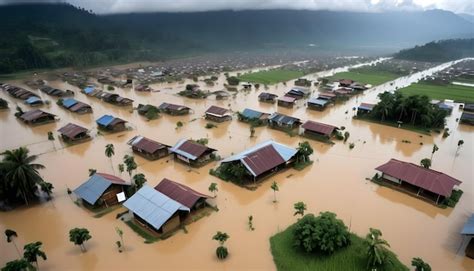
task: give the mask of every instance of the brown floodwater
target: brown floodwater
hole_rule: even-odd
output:
[[[455,120],[461,113],[456,106],[446,125],[452,133],[447,139],[438,134],[427,136],[404,130],[352,119],[354,107],[362,101],[373,102],[379,92],[391,88],[388,84],[376,87],[342,104],[330,107],[322,112],[307,110],[301,101],[294,109],[283,109],[271,104],[259,103],[257,97],[264,89],[241,92],[228,100],[216,101],[212,96],[205,100],[194,100],[180,97],[176,93],[192,82],[155,84],[151,86],[162,91],[154,93],[138,93],[129,89],[116,89],[116,93],[135,100],[135,106],[139,103],[159,104],[166,102],[185,104],[194,110],[192,115],[175,117],[163,115],[157,120],[147,121],[129,108],[120,108],[81,94],[78,88],[59,81],[47,82],[54,87],[76,90],[76,99],[92,105],[95,112],[91,115],[76,115],[57,106],[54,99],[34,89],[44,99],[52,101],[41,109],[59,115],[60,122],[32,128],[21,123],[14,116],[14,104],[21,103],[2,92],[0,96],[9,101],[11,110],[0,112],[0,151],[27,145],[31,153],[40,155],[38,161],[47,167],[40,173],[55,186],[54,201],[0,213],[0,231],[10,228],[19,232],[17,243],[21,246],[28,242],[43,241],[48,260],[38,262],[41,270],[275,270],[270,250],[269,237],[283,230],[297,220],[293,215],[293,202],[304,201],[308,206],[308,212],[318,213],[324,211],[334,212],[356,233],[363,237],[371,226],[380,229],[393,250],[407,266],[413,257],[420,257],[431,264],[434,270],[474,270],[474,261],[463,256],[465,246],[459,232],[466,220],[473,211],[473,179],[474,127],[456,124]],[[189,185],[199,191],[206,192],[210,182],[218,182],[218,198],[209,200],[220,210],[187,226],[188,233],[181,231],[166,240],[151,244],[143,244],[143,239],[115,217],[120,209],[100,218],[75,205],[65,189],[75,188],[88,178],[88,168],[94,168],[101,172],[113,173],[109,161],[104,154],[105,145],[112,142],[116,148],[113,160],[115,171],[123,156],[132,153],[126,141],[138,134],[172,145],[180,138],[209,138],[209,146],[217,149],[223,158],[270,138],[293,147],[305,139],[264,127],[256,128],[255,137],[250,138],[249,126],[236,120],[220,124],[215,129],[206,129],[202,115],[209,105],[227,106],[235,112],[247,107],[270,113],[276,111],[302,118],[345,127],[351,133],[347,143],[338,142],[331,146],[311,140],[314,164],[302,171],[286,170],[266,181],[254,192],[220,180],[207,173],[218,164],[213,163],[198,169],[192,169],[169,158],[151,162],[136,156],[138,171],[145,174],[150,185],[155,185],[164,177]],[[374,168],[392,158],[418,163],[422,158],[430,157],[433,143],[439,145],[439,151],[435,153],[432,168],[444,172],[461,180],[464,194],[455,209],[441,209],[413,197],[373,184],[365,179],[375,174]],[[93,141],[67,148],[57,140],[53,143],[47,140],[47,132],[56,130],[69,122],[92,128]],[[95,119],[106,113],[128,120],[133,130],[111,135],[97,135]],[[86,245],[89,252],[83,253],[68,240],[68,230],[75,227],[87,227],[93,237]],[[231,253],[226,261],[217,261],[214,249],[219,245],[211,238],[216,231],[225,231],[231,236],[226,245]],[[18,257],[14,247],[1,238],[0,243],[0,266]],[[117,225],[124,230],[125,251],[119,254],[114,243],[119,239],[114,229]],[[268,91],[281,95],[293,85],[289,81],[286,86],[279,84],[269,87]],[[225,76],[220,74],[218,84],[208,88],[203,82],[199,82],[203,89],[222,90]],[[270,187],[272,181],[279,182],[278,203],[273,203],[273,192]],[[400,79],[396,84],[400,86],[428,72]],[[248,231],[247,218],[253,214],[255,231]],[[456,156],[457,141],[463,139],[464,145]],[[176,129],[176,121],[184,121],[184,127]],[[355,142],[355,148],[350,150],[348,145]],[[20,81],[8,82],[23,86]],[[126,173],[121,177],[128,179]]]

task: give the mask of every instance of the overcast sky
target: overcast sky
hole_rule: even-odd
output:
[[[247,9],[309,9],[316,10],[320,9],[358,11],[367,11],[371,12],[401,10],[412,10],[441,9],[452,11],[456,13],[466,13],[474,15],[474,0],[0,0],[0,3],[37,2],[68,2],[76,6],[80,6],[100,14],[115,13],[138,12],[165,11],[175,12],[176,11],[200,11],[230,9],[238,10]]]

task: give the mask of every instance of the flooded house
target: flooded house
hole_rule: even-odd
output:
[[[61,137],[65,142],[70,143],[80,143],[91,139],[88,129],[78,125],[72,123],[68,123],[68,124],[60,128],[58,131],[60,133]]]
[[[355,82],[351,84],[350,83],[349,88],[352,89],[354,91],[363,91],[367,89],[367,87],[357,82]]]
[[[338,82],[340,87],[349,87],[354,83],[356,83],[353,80],[349,79],[340,79]]]
[[[463,112],[460,118],[460,123],[465,124],[474,125],[474,113],[468,112],[464,111],[466,112]]]
[[[217,122],[221,122],[228,121],[232,119],[232,116],[230,110],[217,106],[211,105],[205,112],[205,118],[212,121]]]
[[[462,182],[446,174],[411,163],[393,159],[384,164],[377,167],[376,170],[382,173],[380,179],[396,189],[400,189],[409,193],[438,204],[444,199],[450,197],[453,191],[455,186],[459,186]]]
[[[140,85],[142,84],[139,85],[134,88],[135,91],[142,92],[149,92],[153,91],[153,89],[147,85]]]
[[[129,210],[133,215],[134,221],[143,227],[158,233],[165,234],[175,230],[182,224],[182,218],[188,215],[191,209],[176,201],[159,191],[147,185],[145,185],[140,189],[122,205]]]
[[[55,121],[57,117],[53,114],[37,109],[29,111],[27,111],[17,117],[20,119],[24,122],[31,125],[40,125],[50,123]]]
[[[153,105],[149,104],[143,105],[145,104],[139,104],[137,108],[137,110],[138,114],[142,115],[146,115],[148,112],[153,111],[159,112],[159,108]]]
[[[77,99],[72,98],[68,98],[61,101],[61,106],[66,109],[72,112],[80,114],[92,113],[93,111],[91,106],[87,104],[76,100]]]
[[[466,103],[465,105],[464,103],[463,110],[463,111],[468,112],[474,112],[474,104],[470,104]]]
[[[291,130],[300,126],[301,125],[301,121],[300,119],[275,112],[268,118],[268,122],[270,127],[280,129],[287,130],[287,129]]]
[[[56,97],[63,97],[70,96],[75,95],[73,94],[75,93],[70,90],[63,91],[63,90],[55,88],[53,88],[49,86],[44,86],[40,88],[40,91],[47,94],[48,95]]]
[[[309,120],[308,119],[301,127],[303,130],[303,135],[310,137],[319,138],[330,139],[335,133],[339,128],[338,127],[322,123]]]
[[[297,87],[295,87],[286,93],[285,92],[285,96],[294,97],[292,98],[298,99],[302,99],[309,96],[311,92],[309,88]]]
[[[132,99],[127,98],[119,96],[118,94],[106,92],[102,92],[102,93],[99,98],[108,103],[110,103],[116,105],[123,106],[127,106],[132,105],[133,101]]]
[[[448,104],[445,102],[440,102],[435,105],[440,109],[445,111],[449,114],[451,114],[453,110],[453,106],[449,104]]]
[[[266,92],[263,92],[259,94],[258,98],[260,102],[275,103],[276,99],[279,96],[274,94]]]
[[[170,147],[170,152],[174,154],[175,158],[191,166],[200,166],[212,160],[214,154],[217,150],[198,143],[192,140],[180,139],[171,149]]]
[[[24,103],[30,106],[39,106],[44,104],[44,103],[40,98],[35,96],[32,96],[30,97],[24,101]]]
[[[133,152],[149,160],[156,160],[163,157],[169,155],[169,150],[167,149],[171,146],[166,145],[145,137],[141,136],[135,136],[126,143],[132,147]]]
[[[187,186],[171,180],[165,178],[157,185],[156,185],[154,189],[162,193],[172,199],[178,202],[187,207],[192,211],[195,210],[200,209],[206,206],[206,200],[211,197],[204,194],[196,191],[191,188]]]
[[[163,102],[158,108],[160,111],[171,115],[184,115],[189,114],[190,110],[190,108],[186,106],[182,105],[178,105],[169,103]]]
[[[297,86],[307,87],[311,86],[312,81],[304,78],[299,78],[293,82]]]
[[[270,115],[270,114],[257,111],[252,109],[247,108],[240,112],[239,112],[238,116],[239,120],[244,122],[251,123],[255,125],[264,125],[268,123],[268,119]]]
[[[474,214],[471,214],[471,215],[467,220],[462,229],[460,233],[463,237],[463,241],[464,241],[464,237],[467,237],[469,242],[465,249],[465,256],[474,259],[474,238],[472,238],[474,235]]]
[[[279,143],[272,140],[268,140],[259,144],[240,153],[229,157],[221,161],[221,165],[226,163],[237,164],[244,166],[247,172],[246,176],[249,181],[256,181],[274,174],[278,171],[283,169],[295,161],[295,157],[297,153],[296,149],[287,146]]]
[[[277,102],[278,106],[286,107],[289,108],[293,108],[294,104],[295,104],[296,98],[288,96],[283,96],[279,98],[278,98]]]
[[[357,108],[357,115],[364,114],[366,114],[371,113],[376,104],[366,103],[361,103]]]
[[[101,91],[96,89],[95,86],[89,86],[85,87],[85,88],[81,90],[81,92],[89,96],[94,96],[98,93],[101,93]]]
[[[28,90],[14,86],[8,85],[4,86],[2,86],[2,89],[6,90],[9,95],[13,97],[18,99],[25,100],[31,97],[39,97],[38,95]]]
[[[89,208],[94,208],[107,207],[119,204],[121,200],[119,200],[120,194],[126,190],[130,185],[122,179],[113,175],[108,174],[104,173],[96,173],[83,183],[72,192],[82,201],[83,205]]]
[[[103,115],[103,116],[96,120],[96,122],[99,128],[100,129],[111,132],[115,132],[124,131],[126,128],[125,123],[126,125],[126,121],[119,118],[117,118],[111,115]]]
[[[323,99],[319,97],[312,97],[307,101],[307,105],[308,109],[311,109],[321,111],[325,109],[330,102],[329,100]]]

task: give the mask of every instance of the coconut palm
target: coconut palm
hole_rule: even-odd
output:
[[[421,258],[413,258],[411,264],[414,268],[415,266],[415,271],[431,271],[431,267],[428,263],[424,262]]]
[[[0,270],[5,271],[33,271],[36,269],[31,265],[32,264],[25,259],[23,257],[22,259],[18,259],[13,261],[7,262],[5,266]]]
[[[432,149],[431,158],[430,157],[431,161],[433,160],[433,156],[435,152],[436,152],[440,149],[439,148],[436,144],[434,144]]]
[[[91,236],[88,230],[84,228],[74,228],[69,231],[69,240],[75,244],[80,246],[82,252],[85,252],[86,250],[84,243],[85,242],[90,239],[91,239]]]
[[[271,186],[271,188],[274,192],[274,201],[272,202],[276,202],[277,201],[276,196],[276,191],[279,191],[279,187],[277,183],[274,181]]]
[[[137,165],[135,161],[133,156],[127,155],[125,155],[124,158],[124,163],[126,167],[126,171],[127,171],[131,179],[132,175],[132,171],[136,169],[137,167]]]
[[[309,161],[309,157],[313,152],[313,150],[311,146],[308,142],[309,141],[303,141],[305,142],[301,142],[298,144],[297,153],[297,159],[300,162],[307,163],[305,162]]]
[[[4,172],[5,183],[8,190],[6,194],[14,195],[16,199],[21,198],[28,206],[28,199],[36,197],[37,185],[43,181],[42,177],[39,174],[38,170],[44,168],[42,164],[33,163],[37,158],[36,154],[29,156],[29,151],[26,147],[22,147],[12,150],[8,150],[2,153],[3,159],[0,163],[0,170]]]
[[[115,153],[114,149],[114,145],[112,144],[107,144],[105,147],[105,155],[109,158],[112,170],[114,173],[115,175],[112,159],[112,157]]]
[[[431,166],[431,160],[429,158],[425,158],[420,161],[420,165],[427,169],[429,169]]]
[[[26,244],[24,247],[24,252],[23,256],[29,263],[35,262],[38,270],[39,270],[38,259],[38,257],[42,258],[43,260],[47,260],[47,257],[44,251],[41,250],[42,242],[38,241],[37,242]]]
[[[42,181],[40,184],[40,187],[41,191],[45,192],[48,198],[46,199],[50,200],[51,198],[52,191],[54,188],[54,187],[51,183]]]
[[[298,202],[294,204],[294,207],[295,211],[294,216],[299,215],[304,216],[304,213],[307,208],[305,203],[303,202]]]
[[[384,265],[387,259],[387,251],[386,247],[390,247],[387,241],[380,238],[382,235],[381,231],[377,229],[370,228],[368,233],[365,239],[365,242],[367,246],[367,268],[375,268]]]
[[[140,173],[133,175],[133,179],[136,189],[137,190],[138,190],[143,187],[144,183],[147,182],[147,179],[146,179],[144,174]]]
[[[217,183],[211,183],[208,189],[210,191],[208,192],[214,193],[214,197],[216,197],[216,193],[218,190]]]
[[[18,236],[16,232],[16,231],[10,229],[6,229],[4,233],[6,237],[8,243],[13,243],[18,254],[21,258],[21,254],[15,241],[15,240]]]

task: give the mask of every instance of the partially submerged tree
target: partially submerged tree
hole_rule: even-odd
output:
[[[25,259],[23,258],[15,260],[6,263],[5,267],[2,268],[1,271],[34,271],[35,269],[32,264]]]
[[[254,231],[255,229],[253,225],[253,216],[251,215],[249,216],[248,217],[248,226],[251,231]]]
[[[6,229],[4,233],[6,237],[7,242],[9,243],[12,242],[19,256],[21,257],[21,254],[19,249],[15,241],[15,240],[18,236],[16,232],[16,231],[10,229]]]
[[[386,247],[390,246],[387,241],[380,238],[382,234],[380,230],[372,228],[370,228],[368,233],[365,239],[365,241],[367,248],[366,255],[367,253],[367,267],[370,268],[375,269],[385,264],[387,259],[388,251]]]
[[[105,153],[106,157],[108,157],[109,158],[111,167],[113,172],[114,172],[113,162],[112,161],[112,157],[115,153],[114,145],[112,144],[107,144],[105,147]]]
[[[133,175],[133,181],[136,188],[136,190],[137,190],[141,189],[147,180],[145,177],[145,175],[141,173],[140,173]]]
[[[420,165],[427,169],[429,169],[431,166],[431,159],[427,158],[425,158],[420,161]]]
[[[421,258],[413,258],[411,262],[411,264],[414,268],[415,266],[415,271],[431,271],[431,267],[428,263],[424,262]]]
[[[210,192],[214,194],[214,197],[216,197],[216,193],[218,190],[217,183],[213,183],[215,182],[211,183],[208,189],[209,191]]]
[[[294,216],[299,215],[304,216],[304,213],[307,208],[305,203],[303,202],[298,202],[294,204],[294,207],[295,211]]]
[[[276,195],[276,191],[279,191],[279,187],[277,183],[274,181],[271,186],[272,191],[273,189],[274,194],[274,198],[273,202],[277,202]]]
[[[430,157],[431,161],[433,160],[433,156],[435,152],[436,152],[440,149],[439,148],[436,144],[434,144],[432,149],[431,158]]]
[[[75,244],[80,246],[82,252],[85,252],[86,250],[84,243],[90,239],[91,239],[91,236],[88,230],[84,228],[74,228],[69,231],[69,240]]]
[[[464,139],[463,141],[462,139],[458,141],[457,146],[456,152],[457,154],[464,143]]]
[[[3,173],[4,180],[6,184],[5,189],[5,195],[9,195],[12,199],[17,200],[21,198],[28,206],[29,202],[28,199],[36,198],[36,192],[40,183],[44,181],[37,170],[45,168],[43,165],[34,163],[37,158],[36,154],[29,156],[29,151],[26,147],[21,147],[13,150],[8,150],[2,153],[3,159],[0,163],[0,169]]]
[[[213,238],[211,239],[218,241],[220,245],[216,250],[216,256],[220,259],[225,259],[228,255],[228,250],[224,245],[224,244],[228,239],[230,237],[227,233],[219,231],[213,236]]]
[[[306,163],[309,161],[309,157],[313,152],[313,150],[311,146],[308,141],[303,141],[305,142],[301,142],[298,144],[297,153],[297,163]]]
[[[136,169],[137,169],[137,165],[135,161],[133,156],[129,155],[125,155],[123,159],[124,163],[126,167],[126,171],[127,171],[131,179],[132,175],[132,171]]]
[[[38,270],[39,270],[38,259],[38,257],[42,258],[43,260],[47,260],[47,257],[44,251],[41,250],[42,242],[38,241],[37,242],[26,244],[24,247],[24,255],[23,253],[24,259],[25,259],[30,263],[35,262]]]

